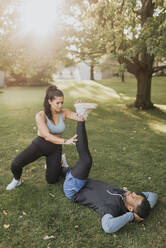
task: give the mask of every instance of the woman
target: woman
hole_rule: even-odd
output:
[[[85,119],[88,110],[95,107],[93,105],[89,106],[81,106],[80,110],[81,116],[76,113],[69,110],[62,109],[64,100],[64,96],[62,91],[55,86],[49,86],[46,91],[46,95],[44,101],[44,111],[41,111],[36,114],[36,122],[38,130],[38,135],[27,148],[17,155],[14,159],[11,165],[11,170],[14,176],[13,180],[11,182],[6,189],[11,190],[22,184],[20,180],[22,173],[23,167],[36,160],[42,156],[46,156],[46,179],[49,184],[53,184],[56,183],[60,175],[62,175],[61,156],[62,158],[62,145],[70,145],[74,144],[77,140],[77,135],[74,136],[66,140],[62,138],[62,134],[65,130],[65,120],[70,119],[78,121],[82,119],[81,115],[84,115]],[[74,106],[78,109],[79,102]]]

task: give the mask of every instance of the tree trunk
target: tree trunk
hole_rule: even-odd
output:
[[[90,67],[90,80],[94,80],[94,66],[92,64]]]
[[[125,76],[123,71],[121,74],[121,81],[124,82],[125,82]]]
[[[137,79],[137,93],[136,97],[135,106],[136,107],[139,109],[148,109],[153,108],[153,103],[151,101],[151,87],[152,75],[145,71],[143,73],[143,71],[139,73],[138,73],[136,77]]]
[[[5,87],[6,86],[5,81],[5,72],[1,71],[0,72],[0,87]]]

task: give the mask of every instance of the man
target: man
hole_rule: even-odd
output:
[[[139,222],[144,220],[148,215],[150,211],[155,205],[158,198],[157,194],[151,192],[147,192],[137,193],[124,190],[111,184],[106,183],[101,181],[92,179],[88,179],[88,175],[91,168],[92,162],[90,151],[89,153],[88,143],[85,126],[85,121],[84,121],[87,117],[88,112],[88,108],[93,109],[90,105],[83,103],[75,104],[77,114],[82,116],[82,121],[78,121],[77,130],[78,140],[76,144],[79,155],[79,160],[73,168],[68,170],[66,174],[66,178],[63,186],[66,197],[76,203],[87,206],[91,208],[97,212],[101,217],[101,222],[103,230],[107,233],[112,233],[117,231],[129,222],[133,221]]]

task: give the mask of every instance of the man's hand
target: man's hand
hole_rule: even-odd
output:
[[[142,222],[144,219],[139,216],[135,213],[133,213],[134,215],[134,221],[137,222]]]
[[[76,133],[72,138],[68,139],[63,143],[66,145],[70,145],[74,144],[74,146],[77,141],[79,139],[77,138],[78,136]]]

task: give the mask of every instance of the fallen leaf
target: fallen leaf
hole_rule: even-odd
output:
[[[8,215],[7,211],[3,210],[3,214],[7,216]]]
[[[50,196],[55,197],[55,195],[51,193],[49,193]]]
[[[4,229],[8,229],[10,226],[10,224],[5,224],[3,225]]]
[[[50,239],[54,239],[55,237],[53,235],[49,236],[47,235],[42,239],[46,240]]]

